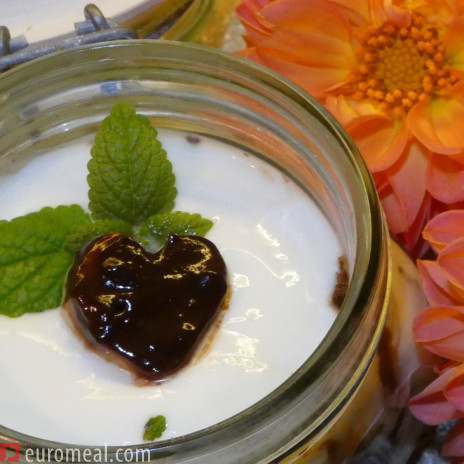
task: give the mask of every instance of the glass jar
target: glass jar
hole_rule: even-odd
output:
[[[119,27],[132,29],[137,38],[156,37],[163,37],[169,39],[186,40],[195,38],[209,19],[212,11],[223,7],[221,0],[100,0],[94,5],[86,0],[75,0],[68,2],[49,0],[25,0],[17,4],[11,3],[3,4],[1,25],[9,28],[12,37],[25,36],[29,43],[36,43],[46,41],[59,41],[69,37],[74,31],[79,32],[80,25],[86,18],[84,10],[96,8],[110,21],[109,26],[117,25]]]
[[[86,44],[125,39],[159,39],[188,41],[216,47],[221,47],[238,0],[99,0],[96,5],[83,0],[76,0],[69,2],[42,0],[25,0],[19,3],[12,2],[4,4],[0,26],[0,72],[16,65],[56,51]]]
[[[2,159],[26,160],[38,149],[45,150],[94,131],[116,102],[125,101],[149,117],[155,127],[179,130],[214,138],[250,151],[278,169],[304,189],[326,215],[337,234],[347,260],[349,284],[336,320],[316,350],[292,376],[270,394],[243,412],[211,427],[177,438],[123,448],[126,463],[146,461],[168,463],[238,463],[278,462],[342,463],[355,458],[367,463],[368,456],[396,456],[395,463],[404,462],[417,435],[413,430],[414,421],[407,412],[407,402],[411,389],[419,386],[416,376],[420,366],[420,356],[410,338],[411,318],[425,304],[414,267],[394,243],[392,248],[373,182],[357,149],[332,117],[305,92],[276,74],[242,58],[202,46],[177,42],[136,40],[93,45],[51,55],[8,71],[0,77],[0,151]],[[19,443],[20,462],[32,462],[26,450],[40,448],[52,450],[51,462],[65,462],[67,445],[35,438],[0,426],[1,440],[5,443]],[[85,462],[119,462],[122,448],[103,445],[86,457]],[[73,447],[74,452],[84,452],[85,446]]]

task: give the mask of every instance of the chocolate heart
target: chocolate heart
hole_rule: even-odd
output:
[[[110,234],[98,238],[92,242],[78,255],[68,275],[66,300],[64,312],[72,326],[90,348],[133,373],[138,381],[162,381],[173,375],[189,362],[223,307],[225,303],[227,288],[227,273],[225,264],[215,245],[207,239],[196,236],[183,236],[171,235],[165,246],[155,254],[149,253],[132,238],[118,234]]]

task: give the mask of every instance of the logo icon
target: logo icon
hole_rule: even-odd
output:
[[[19,443],[0,443],[0,461],[1,463],[6,462],[19,462]]]

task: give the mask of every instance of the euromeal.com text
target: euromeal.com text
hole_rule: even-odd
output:
[[[117,448],[111,447],[111,452],[107,446],[95,448],[72,447],[56,448],[28,448],[22,452],[21,461],[19,443],[0,443],[0,462],[54,463],[99,463],[108,464],[112,463],[116,464],[121,463],[150,463],[150,450],[145,448]]]

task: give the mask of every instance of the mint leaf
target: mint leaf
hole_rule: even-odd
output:
[[[101,235],[117,232],[124,235],[132,235],[133,229],[131,225],[125,221],[119,220],[111,220],[108,219],[104,220],[100,220],[83,224],[77,227],[75,231],[68,236],[63,248],[72,253],[76,253],[78,251],[85,245],[92,240]]]
[[[111,114],[103,121],[100,129],[95,138],[95,143],[91,151],[92,157],[88,164],[89,200],[89,208],[94,219],[121,219],[134,225],[139,224],[152,215],[160,212],[172,210],[177,193],[172,166],[157,137],[157,132],[151,125],[147,117],[137,114],[131,106],[124,104],[118,104],[113,107]]]
[[[195,235],[204,236],[212,228],[213,224],[211,220],[204,218],[199,214],[194,213],[194,214],[178,211],[173,212],[161,213],[152,216],[147,220],[141,228],[140,233],[142,236],[150,234],[150,233],[158,239],[163,241],[167,241],[169,234],[186,235]]]
[[[77,226],[90,222],[89,216],[79,205],[53,207],[46,207],[37,212],[16,218],[10,221],[0,220],[0,313],[13,317],[17,317],[27,312],[38,312],[61,305],[63,294],[63,284],[74,255],[63,248],[67,237]]]
[[[145,425],[144,430],[143,439],[146,441],[152,441],[158,438],[160,438],[166,429],[166,421],[165,417],[161,415],[157,415],[157,416],[150,418]]]

